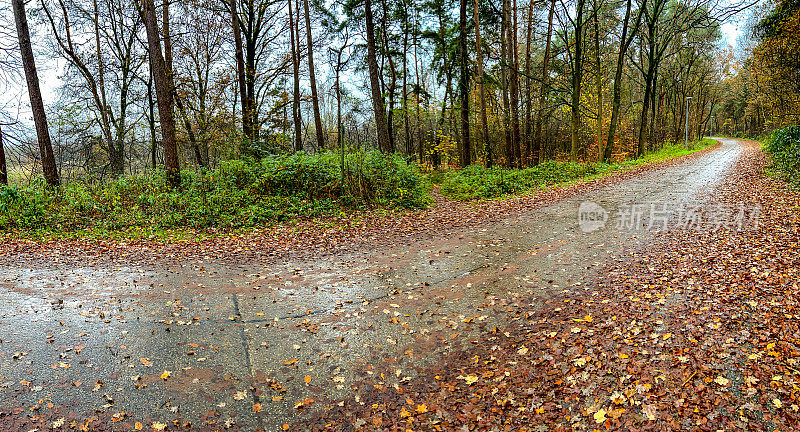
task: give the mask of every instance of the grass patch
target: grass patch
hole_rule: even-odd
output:
[[[561,161],[547,161],[534,167],[522,169],[512,169],[501,167],[486,168],[482,166],[474,165],[461,170],[437,173],[431,176],[432,180],[440,185],[440,192],[448,198],[461,201],[480,199],[491,199],[534,191],[578,181],[587,180],[641,165],[682,156],[709,147],[717,142],[712,139],[706,138],[700,141],[691,143],[688,149],[679,144],[667,143],[659,150],[637,159],[612,164],[600,163],[579,164]]]

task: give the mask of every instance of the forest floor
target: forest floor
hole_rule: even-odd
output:
[[[326,429],[453,430],[734,429],[787,430],[798,427],[796,344],[799,196],[763,173],[766,159],[754,142],[723,139],[721,147],[588,182],[509,200],[467,204],[444,201],[429,211],[364,219],[345,227],[298,226],[281,231],[175,244],[94,242],[8,243],[0,256],[0,427],[9,431],[53,428],[93,430],[285,430]],[[589,233],[590,218],[579,224],[578,208],[607,216],[606,224]],[[686,220],[696,226],[675,227]]]

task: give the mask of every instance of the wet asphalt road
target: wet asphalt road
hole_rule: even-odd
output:
[[[721,148],[671,167],[656,170],[533,210],[493,225],[465,231],[461,235],[427,240],[389,250],[366,251],[322,259],[309,258],[266,266],[220,264],[211,259],[206,262],[186,262],[175,268],[107,268],[88,263],[82,267],[0,267],[0,413],[25,407],[23,415],[64,416],[118,415],[119,423],[170,423],[177,417],[196,425],[245,430],[278,430],[325,405],[324,401],[341,399],[360,404],[357,387],[367,378],[390,390],[439,360],[444,353],[466,346],[476,334],[507,326],[518,309],[545,307],[541,300],[554,290],[579,289],[610,260],[621,259],[648,245],[655,230],[618,227],[620,211],[638,205],[700,201],[732,169],[743,145],[737,141],[724,139]],[[590,200],[610,212],[606,227],[586,234],[578,223],[578,206]],[[641,226],[648,225],[646,211]]]

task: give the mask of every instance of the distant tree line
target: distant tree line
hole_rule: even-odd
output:
[[[693,139],[708,129],[726,78],[724,52],[719,51],[720,22],[748,5],[703,0],[240,0],[33,0],[11,0],[16,32],[0,33],[0,77],[25,77],[39,150],[30,152],[30,162],[39,166],[49,184],[58,185],[61,177],[81,176],[100,180],[149,169],[165,169],[173,186],[180,182],[180,169],[214,167],[219,160],[289,152],[376,148],[432,167],[477,164],[527,167],[555,157],[577,161],[607,161],[640,155],[664,141],[683,139],[686,126]],[[48,51],[66,65],[57,103],[44,107],[35,65],[47,62]],[[13,35],[19,50],[10,50],[6,40]],[[31,35],[29,21],[39,30]]]
[[[722,82],[721,103],[715,115],[715,126],[717,130],[732,135],[756,137],[786,126],[800,124],[800,0],[782,0],[765,4],[754,13],[747,24],[749,43],[743,47],[740,57],[729,62],[736,67],[726,74]]]

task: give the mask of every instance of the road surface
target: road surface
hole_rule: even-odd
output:
[[[18,421],[20,417],[81,422],[95,415],[99,422],[117,421],[117,425],[189,422],[195,427],[274,430],[324,408],[329,401],[363,402],[357,392],[365,378],[375,379],[389,391],[439,361],[446,352],[467,347],[475,334],[511,326],[522,310],[557,306],[544,303],[552,290],[580,289],[584,281],[603,271],[604,264],[648,247],[660,225],[648,227],[650,211],[664,204],[703,202],[731,169],[744,148],[742,142],[721,138],[722,146],[699,157],[622,180],[453,236],[434,238],[386,250],[366,250],[319,259],[312,257],[268,265],[222,263],[211,259],[173,267],[45,266],[1,266],[0,276],[0,424]],[[607,211],[607,223],[591,227],[579,223],[578,209],[600,209]],[[632,208],[644,209],[641,220],[626,220]]]

